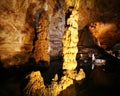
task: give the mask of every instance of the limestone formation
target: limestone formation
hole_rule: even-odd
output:
[[[79,13],[78,14],[79,10],[78,12],[79,8],[79,5],[80,1],[78,0],[72,1],[74,0],[67,0],[65,1],[66,5],[66,11],[67,9],[66,14],[66,25],[65,30],[62,41],[63,45],[63,59],[64,57],[63,69],[70,70],[74,70],[76,68],[77,64],[76,59],[76,55],[78,51],[77,47],[78,39],[78,27]]]
[[[29,81],[27,85],[27,87],[26,85],[23,91],[24,96],[36,96],[34,95],[40,96],[47,96],[44,94],[46,94],[45,90],[46,92],[44,82],[42,77],[40,71],[34,71],[36,72],[31,72],[28,76],[27,75],[25,79]],[[40,95],[40,94],[41,94],[42,95]]]
[[[32,54],[33,46],[33,42],[35,34],[34,33],[34,15],[37,9],[38,10],[41,6],[42,8],[42,1],[28,0],[12,0],[14,1],[6,0],[1,0],[0,3],[0,38],[0,59],[4,66],[4,67],[8,67],[20,65],[24,64],[28,61]],[[40,3],[40,5],[39,6],[36,4]]]
[[[91,23],[91,25],[89,27],[89,29],[93,36],[94,37],[97,39],[98,43],[99,46],[106,50],[106,49],[110,49],[111,47],[111,46],[115,45],[115,43],[119,41],[119,35],[120,37],[119,33],[120,34],[118,31],[117,25],[113,23],[109,23],[99,22],[95,22]]]
[[[35,36],[36,41],[35,42],[34,57],[37,63],[39,63],[41,61],[45,61],[49,63],[50,61],[50,57],[48,49],[49,45],[49,41],[48,32],[49,25],[48,14],[44,11],[39,14],[38,27],[36,29],[36,38]]]
[[[7,78],[11,79],[13,75],[18,78],[23,79],[24,75],[28,74],[25,79],[29,81],[23,83],[26,83],[23,91],[25,96],[59,96],[64,91],[69,88],[73,85],[73,90],[69,91],[61,96],[74,96],[78,95],[75,88],[75,82],[79,83],[81,81],[85,78],[85,74],[83,69],[76,69],[77,63],[76,59],[76,55],[78,52],[77,44],[79,43],[79,38],[89,39],[81,35],[78,39],[78,31],[82,30],[86,26],[90,26],[90,30],[94,37],[96,37],[98,41],[98,45],[99,45],[105,49],[112,48],[115,44],[120,42],[119,37],[120,39],[120,23],[119,25],[120,19],[119,0],[113,1],[115,0],[0,0],[0,65],[0,74],[3,78],[7,73]],[[48,71],[42,74],[39,69],[42,67],[39,64],[47,63],[46,62],[51,64],[52,68]],[[52,56],[55,56],[56,61],[53,64],[53,60]],[[46,83],[50,76],[50,83],[46,85]],[[63,58],[58,58],[59,56],[63,56]],[[16,70],[11,70],[12,67]],[[0,91],[0,95],[2,95],[1,90]],[[45,77],[44,74],[48,74]],[[17,94],[12,96],[18,96]],[[0,86],[3,91],[4,89]],[[82,44],[84,42],[81,40]],[[37,63],[39,65],[34,65]],[[9,70],[5,73],[3,72]],[[68,93],[70,95],[65,95]],[[54,71],[53,73],[50,71]],[[7,94],[7,92],[4,93]],[[32,61],[34,62],[29,62]],[[10,76],[9,74],[10,71]],[[9,96],[9,91],[8,94]]]
[[[49,86],[45,86],[44,83],[43,78],[40,73],[41,72],[37,71],[31,72],[32,73],[27,76],[26,77],[25,79],[29,81],[27,85],[24,89],[23,92],[25,96],[36,96],[34,95],[41,96],[58,96],[62,91],[67,89],[70,85],[74,85],[74,81],[75,79],[78,83],[79,82],[83,79],[85,78],[85,74],[83,70],[81,68],[79,72],[80,73],[76,73],[74,72],[70,74],[72,75],[68,74],[69,73],[72,71],[66,72],[68,73],[66,75],[62,77],[60,81],[58,83],[58,74],[56,74],[54,78],[52,80],[51,84]],[[74,88],[70,90],[72,94],[68,95],[71,96],[72,96],[76,94],[76,92],[75,88]]]

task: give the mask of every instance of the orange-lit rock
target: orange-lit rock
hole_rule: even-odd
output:
[[[24,95],[30,96],[34,96],[35,94],[39,95],[40,94],[45,94],[43,96],[47,95],[46,94],[46,92],[43,78],[42,77],[40,71],[34,71],[36,72],[32,72],[26,77],[26,81],[27,79],[29,81],[27,85],[24,89]]]
[[[27,1],[21,0],[16,0],[12,1],[6,0],[1,0],[0,5],[0,19],[1,17],[0,24],[0,59],[3,64],[5,67],[24,64],[29,61],[27,60],[33,55],[32,51],[33,52],[34,45],[35,31],[34,29],[35,25],[35,15],[38,9],[46,10],[47,11],[48,9],[48,2],[45,2],[41,0],[40,1],[36,0],[30,0],[32,1],[25,0]],[[49,8],[49,10],[54,10],[51,8]],[[47,12],[49,13],[51,13],[51,11]]]
[[[62,41],[63,45],[63,56],[64,60],[63,65],[63,69],[68,70],[74,70],[77,66],[76,55],[78,51],[77,47],[78,39],[78,24],[79,14],[78,12],[79,8],[80,4],[79,6],[79,1],[68,1],[66,0],[66,8],[67,6],[66,10],[67,8],[66,15],[66,25],[65,30]]]
[[[0,24],[0,58],[2,63],[6,65],[3,66],[10,66],[14,65],[23,64],[28,61],[29,56],[28,52],[32,51],[32,44],[31,40],[33,37],[33,28],[29,26],[29,24],[30,23],[26,22],[27,11],[29,8],[29,4],[26,0],[23,4],[23,2],[22,0],[17,1],[17,0],[12,1],[6,0],[1,0],[0,5],[0,19],[1,17]],[[25,37],[28,36],[28,38]]]
[[[48,61],[50,61],[50,57],[48,49],[49,40],[47,39],[49,38],[48,35],[48,30],[49,26],[48,15],[47,13],[43,11],[42,14],[41,12],[39,18],[38,23],[38,27],[36,31],[36,36],[35,40],[36,39],[35,44],[34,48],[35,46],[34,53],[34,57],[37,63],[38,63],[41,61],[39,60],[44,61],[50,62]]]
[[[93,24],[92,22],[89,28],[89,29],[92,34],[97,40],[99,44],[99,46],[103,47],[104,49],[111,48],[114,44],[115,46],[116,42],[118,42],[120,37],[120,33],[118,29],[116,24],[112,23],[108,23],[98,22],[94,22]]]
[[[79,43],[88,48],[90,44],[93,49],[94,43],[88,34],[90,29],[92,34],[97,40],[98,45],[99,45],[105,49],[110,48],[117,43],[119,43],[120,33],[119,28],[120,30],[120,11],[119,4],[120,6],[119,0],[0,0],[0,64],[2,61],[3,67],[9,67],[18,65],[25,64],[25,71],[23,66],[15,67],[15,72],[13,69],[13,74],[21,79],[25,76],[18,76],[22,74],[23,75],[27,75],[25,79],[28,81],[25,85],[24,95],[31,96],[36,96],[34,95],[43,96],[56,96],[60,93],[60,96],[68,96],[81,95],[81,88],[77,88],[81,82],[86,76],[83,70],[84,69],[76,70],[77,63],[76,59],[76,55],[78,52],[77,44]],[[49,71],[45,70],[45,77],[40,70],[41,66],[38,65],[44,63],[45,62],[39,63],[39,61],[45,61],[50,62],[51,66],[50,65]],[[84,35],[80,34],[78,39],[78,30],[83,31]],[[28,62],[30,58],[35,59],[36,62]],[[89,30],[84,26],[89,26],[87,25],[91,24]],[[88,53],[89,48],[84,50],[79,49]],[[99,80],[97,75],[93,81]],[[0,70],[0,74],[4,75],[4,72]],[[1,85],[0,93],[1,95],[1,89],[4,90]],[[59,56],[63,56],[63,58],[58,58]],[[34,66],[34,63],[38,63],[38,64]],[[29,64],[33,64],[32,68]],[[9,74],[10,70],[5,74]],[[55,59],[51,58],[55,56]],[[36,69],[38,71],[32,71]],[[45,84],[47,83],[49,82],[49,85]],[[86,92],[86,90],[82,90],[82,91]],[[17,94],[12,96],[18,96]],[[68,9],[70,12],[67,13]],[[77,82],[78,86],[75,85]],[[105,79],[105,84],[107,81]],[[11,73],[10,78],[11,80]],[[73,88],[70,87],[73,86]],[[102,82],[97,82],[100,83]],[[9,96],[9,91],[8,94]]]

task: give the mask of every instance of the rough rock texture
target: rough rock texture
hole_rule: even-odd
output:
[[[97,0],[94,4],[94,5],[91,11],[91,17],[92,19],[90,23],[91,23],[90,26],[90,30],[92,34],[93,32],[93,36],[97,38],[96,39],[99,41],[99,45],[106,50],[110,50],[116,43],[120,42],[119,37],[120,39],[120,32],[119,28],[120,26],[119,22],[120,18],[119,16],[120,12],[119,6],[120,2],[116,0],[115,1],[111,0],[107,0],[105,1],[101,0]]]
[[[33,47],[34,32],[34,18],[35,10],[38,10],[36,9],[42,5],[38,6],[37,5],[38,2],[40,3],[42,1],[36,1],[32,0],[31,1],[27,0],[26,1],[22,0],[16,0],[12,1],[6,0],[1,0],[0,5],[0,19],[1,17],[0,24],[0,58],[2,63],[7,67],[15,65],[25,64],[28,60],[31,54]]]
[[[39,14],[42,14],[42,9],[44,12],[45,10],[48,15],[48,21],[49,23],[48,28],[49,26],[48,38],[50,42],[48,42],[48,47],[50,47],[46,50],[49,51],[51,56],[56,56],[61,55],[62,48],[62,44],[61,39],[62,41],[62,36],[64,32],[65,18],[62,17],[65,17],[65,6],[64,1],[45,1],[47,2],[40,0],[41,1],[35,0],[30,0],[32,1],[27,0],[25,1],[21,0],[15,1],[17,0],[12,1],[6,0],[2,0],[0,4],[0,14],[1,19],[0,22],[0,45],[1,43],[0,50],[0,58],[4,66],[10,66],[24,64],[27,62],[29,57],[34,53],[37,55],[34,55],[37,62],[39,61],[39,60],[42,55],[40,56],[39,52],[37,52],[34,46],[35,44],[35,38],[37,37],[35,31],[36,29],[37,31],[38,24],[35,23],[38,23]],[[81,15],[80,24],[81,24],[80,27],[81,28],[87,23],[81,22],[81,21],[86,20],[85,17],[87,13],[85,10],[81,11],[81,13],[84,12]],[[88,1],[88,5],[90,5]],[[40,40],[39,38],[38,42]],[[38,59],[36,59],[36,58],[40,58]]]
[[[38,94],[43,94],[41,95],[45,96],[45,88],[43,79],[41,75],[40,71],[35,71],[37,72],[31,72],[31,74],[29,74],[26,78],[28,81],[29,79],[29,82],[25,88],[24,91],[25,92],[24,95],[27,96],[33,96],[37,95],[38,96],[42,96]]]
[[[0,3],[0,18],[2,18],[0,21],[0,59],[4,67],[12,67],[18,65],[24,64],[28,64],[29,67],[30,65],[26,62],[28,62],[30,58],[32,58],[37,62],[34,62],[39,64],[40,61],[45,61],[50,62],[51,57],[62,55],[62,37],[64,32],[65,20],[65,4],[64,0],[45,0],[47,1],[41,0],[16,0],[12,1],[6,0],[2,0]],[[65,73],[66,75],[62,77],[61,76],[61,80],[58,85],[58,79],[57,79],[51,84],[49,88],[47,88],[44,84],[44,80],[41,75],[40,71],[34,71],[29,74],[26,78],[28,79],[28,84],[29,85],[25,86],[24,95],[28,95],[33,96],[37,95],[46,94],[43,96],[56,96],[63,90],[64,90],[73,83],[74,80],[80,80],[84,78],[85,78],[85,76],[84,72],[80,70],[80,73],[76,73],[76,70],[72,75],[66,76],[69,74]],[[71,23],[73,27],[76,27],[75,34],[73,32],[71,33],[76,36],[73,39],[78,39],[75,42],[76,45],[79,38],[75,38],[78,34],[77,29],[78,31],[78,26],[76,21],[75,20],[74,24]],[[74,9],[71,16],[75,16],[78,11]],[[77,63],[75,59],[76,58],[74,55],[74,60],[76,63],[75,67],[76,65],[77,67]],[[79,14],[78,16],[77,14],[77,18],[74,18],[78,21]],[[58,90],[54,89],[58,86]],[[72,20],[70,20],[66,22],[70,22]],[[75,29],[71,27],[73,31],[74,30]],[[73,75],[73,78],[69,77]],[[76,55],[77,50],[74,54]],[[18,69],[21,68],[19,65]],[[45,93],[43,92],[45,89]],[[34,70],[34,67],[33,69],[30,70]],[[20,70],[22,70],[26,70],[22,69]]]
[[[7,67],[9,66],[25,64],[28,60],[30,57],[35,58],[36,62],[38,63],[39,61],[44,59],[46,62],[46,58],[48,62],[49,61],[48,59],[50,59],[48,55],[55,56],[59,56],[57,55],[61,54],[62,46],[62,41],[61,43],[63,33],[64,31],[64,9],[65,5],[62,0],[60,1],[52,1],[46,0],[48,1],[39,0],[41,1],[35,0],[30,0],[32,1],[26,0],[27,1],[21,0],[16,0],[12,1],[6,0],[2,0],[0,3],[0,19],[1,17],[0,24],[0,58],[3,65]],[[41,41],[41,36],[44,38],[44,41],[47,37],[47,46],[44,42],[40,43]],[[45,19],[43,22],[42,20],[38,22],[39,18],[41,18]],[[42,36],[46,34],[46,38]],[[45,28],[47,29],[42,29],[39,27]],[[43,33],[38,32],[38,31],[42,31]],[[44,58],[43,55],[43,54],[46,55]],[[41,51],[41,45],[43,48],[42,49]],[[39,46],[40,46],[39,48],[35,48]],[[40,36],[40,34],[44,34],[42,35]],[[42,16],[39,15],[41,14]],[[46,31],[45,33],[43,32]],[[45,47],[43,47],[44,46],[45,44]]]
[[[65,9],[67,9],[66,14],[66,26],[62,41],[63,45],[63,59],[64,57],[63,69],[70,70],[74,70],[76,67],[77,66],[76,55],[78,51],[77,47],[78,39],[78,23],[79,15],[78,11],[79,7],[79,0],[77,1],[68,1],[66,0],[66,4],[67,8]]]
[[[49,22],[48,18],[48,14],[45,12],[41,12],[41,14],[39,14],[38,26],[36,26],[36,39],[35,37],[36,41],[35,39],[34,52],[34,57],[37,63],[41,62],[39,61],[44,61],[49,62],[50,61],[50,57],[49,53],[48,48],[49,39],[47,38],[49,38],[48,35]]]
[[[78,53],[77,45],[79,38],[83,38],[80,35],[78,39],[78,30],[81,30],[87,27],[84,26],[89,26],[90,30],[92,34],[97,40],[99,45],[105,49],[110,48],[115,44],[120,42],[119,38],[120,34],[119,30],[120,26],[119,21],[120,23],[120,11],[119,7],[120,3],[118,0],[1,0],[0,3],[0,60],[0,66],[7,67],[15,66],[17,65],[28,64],[29,59],[32,58],[39,64],[40,61],[46,61],[51,63],[52,57],[59,56],[63,55],[64,63],[62,68],[66,70],[63,75],[58,82],[57,75],[55,77],[48,88],[44,84],[43,79],[39,70],[32,72],[26,78],[29,79],[27,83],[28,85],[25,90],[25,94],[32,94],[34,96],[35,94],[40,95],[45,92],[46,96],[54,95],[58,95],[60,92],[74,84],[74,81],[78,81],[85,78],[85,74],[83,70],[77,73],[75,69],[77,65],[76,58],[77,51]],[[52,65],[53,67],[52,71],[59,71],[56,66]],[[71,95],[76,94],[74,87]],[[80,9],[76,8],[76,4],[78,4]],[[73,1],[77,1],[79,3],[73,3]],[[59,66],[61,62],[57,61]],[[33,71],[34,67],[30,68]],[[0,70],[0,71],[3,76],[2,72],[5,72]],[[45,77],[49,79],[48,75]],[[59,90],[52,90],[57,88]],[[7,75],[11,70],[6,73]],[[29,83],[35,83],[32,85]],[[47,73],[49,74],[54,75],[51,73]],[[65,26],[65,31],[63,30]],[[34,89],[37,90],[38,91],[34,91]],[[26,70],[21,69],[22,71]],[[65,2],[67,3],[65,6]],[[15,73],[16,71],[12,72]],[[41,66],[36,66],[39,67]],[[62,94],[65,95],[67,94]]]
[[[51,57],[60,56],[62,55],[62,37],[64,32],[65,18],[65,7],[64,0],[60,0],[59,2],[59,0],[55,2],[55,5],[53,15],[52,14],[49,28],[49,40],[50,38],[49,42],[50,40],[49,47],[50,55]]]
[[[41,75],[39,71],[33,72],[31,72],[31,74],[27,76],[26,75],[26,80],[28,80],[29,81],[27,85],[24,89],[23,92],[25,96],[36,96],[34,95],[41,96],[58,96],[62,91],[67,89],[67,87],[71,86],[69,85],[74,85],[74,80],[78,81],[79,83],[80,81],[81,80],[85,78],[85,75],[82,69],[80,69],[79,73],[73,73],[71,76],[72,77],[68,77],[71,75],[69,73],[69,76],[67,76],[67,73],[66,75],[62,77],[60,81],[58,81],[58,75],[56,74],[54,78],[53,77],[51,85],[47,86],[44,85],[43,77]],[[76,94],[77,93],[75,89],[75,87],[71,90],[69,90],[73,92],[68,92],[67,95],[72,96]],[[62,96],[66,96],[64,95],[66,94],[62,95]],[[73,94],[69,94],[70,93],[71,93]]]
[[[48,52],[49,50],[51,56],[57,56],[61,54],[62,44],[61,42],[62,36],[64,32],[65,18],[65,11],[64,13],[65,6],[64,1],[53,1],[45,0],[47,1],[39,0],[30,0],[32,1],[26,0],[27,1],[21,0],[16,0],[12,1],[6,0],[1,0],[0,5],[0,16],[1,20],[0,21],[0,57],[1,61],[4,65],[5,66],[18,65],[23,64],[28,61],[28,59],[31,55],[34,48],[34,39],[36,34],[34,29],[35,27],[35,23],[38,22],[35,15],[38,15],[42,12],[39,10],[45,10],[48,15],[48,22],[50,23],[48,27],[49,31],[48,36],[49,34],[49,45]],[[97,25],[98,27],[95,28],[94,31],[99,31],[97,34],[99,34],[99,36],[95,36],[98,40],[103,48],[111,48],[114,44],[119,42],[118,37],[120,32],[119,31],[119,13],[119,6],[120,2],[119,1],[107,0],[106,1],[100,0],[95,1],[93,0],[88,0],[86,1],[80,0],[80,5],[79,14],[80,18],[79,19],[79,30],[92,23],[98,22]],[[102,29],[102,32],[100,32],[101,29],[100,26],[107,26]],[[104,29],[109,26],[114,26],[110,28]],[[108,38],[112,38],[113,39],[108,39]]]
[[[26,23],[26,17],[27,9],[29,6],[27,1],[25,1],[23,5],[22,3],[24,2],[19,1],[20,2],[6,0],[2,0],[0,4],[0,19],[1,17],[0,24],[0,53],[1,61],[4,62],[5,66],[10,65],[14,65],[22,62],[21,61],[24,61],[21,63],[24,63],[26,60],[27,55],[24,55],[28,53],[24,51],[26,50],[24,49],[28,49],[27,52],[31,51],[32,47],[31,45],[32,43],[28,37],[28,41],[25,37],[27,35],[27,31],[29,30],[25,29],[30,25],[24,23]],[[29,28],[30,33],[34,32],[33,31],[32,27],[30,30]],[[29,46],[26,48],[25,47],[27,45]],[[24,41],[25,43],[25,44],[23,43]],[[23,59],[24,57],[24,60]]]
[[[107,50],[107,49],[111,49],[118,41],[119,43],[120,34],[119,30],[116,24],[112,23],[108,23],[98,22],[93,22],[95,23],[91,24],[90,28],[89,26],[90,31],[95,38],[97,38],[99,44],[98,45],[103,48]]]

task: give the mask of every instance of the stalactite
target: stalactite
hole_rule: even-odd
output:
[[[76,67],[77,66],[76,55],[78,51],[77,47],[78,39],[78,23],[79,15],[78,11],[79,7],[79,2],[81,1],[77,0],[66,0],[66,10],[67,8],[66,15],[66,25],[65,30],[62,41],[63,45],[63,59],[64,57],[63,69],[70,70],[74,70]]]

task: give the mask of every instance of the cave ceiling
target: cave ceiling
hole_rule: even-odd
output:
[[[120,26],[119,21],[120,23],[120,16],[119,18],[120,13],[120,9],[119,7],[120,1],[114,0],[88,0],[88,3],[87,1],[82,4],[86,3],[86,6],[83,5],[82,8],[80,8],[80,13],[82,17],[83,18],[80,18],[79,26],[83,25],[87,25],[89,26],[89,30],[92,34],[94,38],[95,37],[98,41],[100,46],[105,49],[108,50],[112,48],[115,44],[120,42],[120,32],[119,28]],[[84,7],[84,10],[81,9],[83,9]]]

